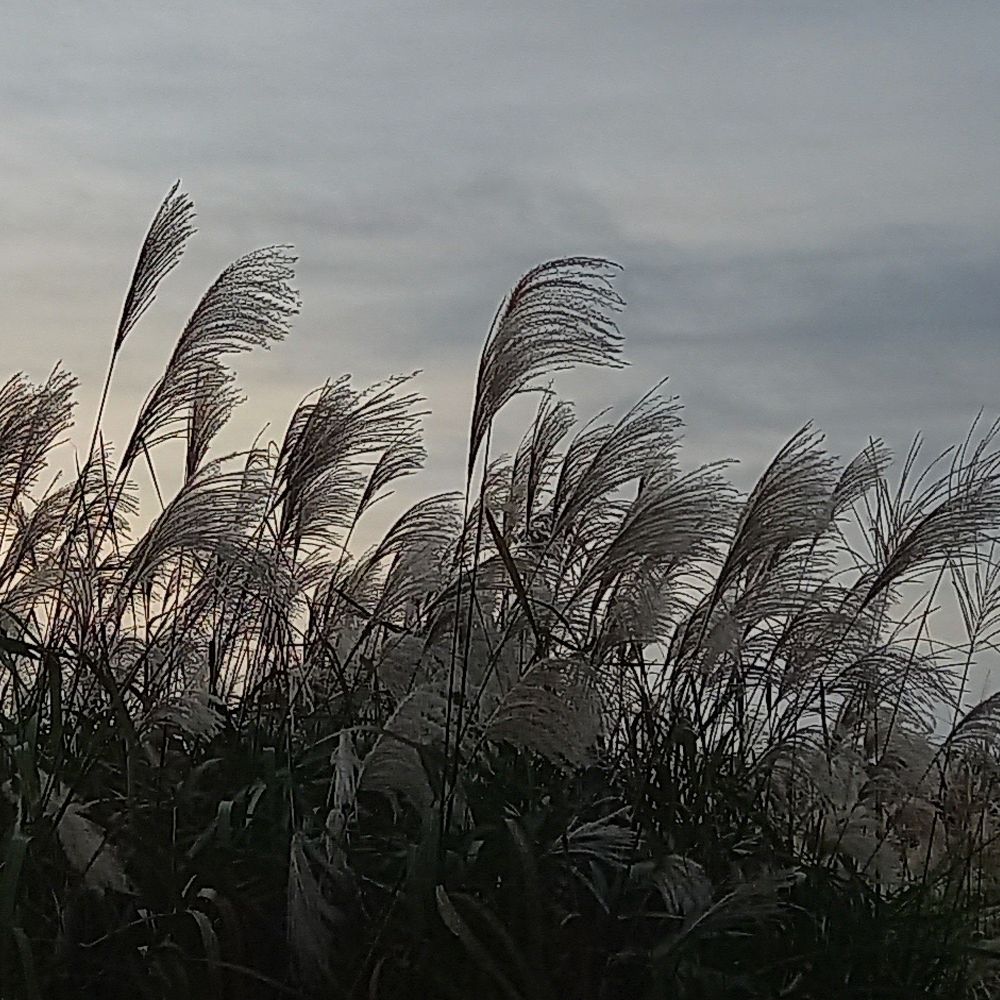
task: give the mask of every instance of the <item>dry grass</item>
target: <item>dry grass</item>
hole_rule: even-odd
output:
[[[654,390],[618,421],[583,425],[539,380],[568,364],[620,364],[614,265],[584,257],[551,262],[526,274],[504,301],[486,341],[474,394],[466,481],[458,494],[432,497],[405,511],[372,550],[353,554],[350,539],[372,504],[421,466],[420,399],[405,378],[358,390],[346,378],[326,383],[298,406],[281,441],[215,457],[211,442],[241,398],[225,356],[281,341],[297,308],[290,253],[280,246],[251,253],[226,269],[197,306],[117,461],[95,425],[89,453],[67,486],[38,492],[48,455],[70,429],[74,380],[58,369],[39,387],[17,375],[0,390],[0,980],[3,997],[172,996],[501,997],[505,998],[996,996],[993,915],[1000,888],[1000,825],[993,802],[999,776],[1000,701],[969,702],[973,665],[996,652],[1000,603],[995,541],[1000,521],[1000,455],[993,426],[922,468],[914,451],[897,474],[878,440],[842,464],[809,427],[794,435],[745,498],[726,483],[724,464],[684,470],[677,403]],[[191,200],[172,189],[143,245],[112,347],[105,402],[119,353],[193,234]],[[182,485],[136,538],[135,462],[154,473],[170,440],[185,442]],[[506,403],[523,391],[539,392],[538,412],[513,456],[490,455],[491,429]],[[965,637],[947,644],[936,636],[949,593],[959,609]]]

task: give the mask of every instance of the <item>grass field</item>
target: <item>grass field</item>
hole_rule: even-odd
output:
[[[291,415],[284,438],[218,457],[212,441],[241,399],[226,358],[284,339],[298,306],[288,248],[252,252],[226,269],[198,304],[123,446],[113,448],[100,431],[104,402],[74,475],[43,488],[49,453],[71,431],[74,379],[58,367],[41,386],[16,375],[0,389],[0,989],[2,998],[280,997],[613,1000],[620,998],[965,998],[1000,996],[998,931],[1000,695],[976,704],[968,691],[975,664],[995,653],[1000,620],[1000,577],[993,547],[1000,521],[1000,452],[991,426],[926,464],[916,450],[896,464],[877,439],[846,463],[831,457],[810,427],[795,433],[745,497],[727,483],[725,463],[688,468],[681,453],[679,405],[655,388],[622,417],[583,420],[551,390],[550,374],[571,366],[621,363],[615,265],[588,257],[551,261],[524,275],[505,298],[487,335],[474,390],[465,481],[404,511],[376,545],[360,553],[350,543],[371,507],[422,467],[421,398],[406,377],[358,389],[345,377],[321,385]],[[120,353],[193,233],[193,204],[175,187],[159,209],[143,245],[111,347],[105,402]],[[513,455],[491,452],[493,424],[512,397],[536,391],[537,412]],[[162,496],[164,453],[184,452],[177,491]],[[964,635],[944,641],[938,622],[951,606]]]

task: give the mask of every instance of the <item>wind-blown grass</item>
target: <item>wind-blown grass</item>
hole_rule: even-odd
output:
[[[810,427],[795,433],[745,498],[726,482],[724,463],[684,468],[678,403],[655,388],[620,419],[585,423],[540,380],[569,364],[620,364],[614,265],[580,256],[542,264],[514,285],[488,334],[473,393],[466,482],[411,506],[367,552],[350,544],[369,509],[423,465],[419,397],[406,377],[358,390],[346,377],[325,383],[296,408],[282,440],[219,456],[211,444],[241,398],[225,356],[282,341],[298,306],[287,248],[256,250],[227,268],[196,307],[117,460],[100,429],[118,356],[193,232],[192,202],[174,186],[152,222],[127,293],[92,442],[66,486],[39,491],[48,456],[71,428],[73,379],[58,367],[42,386],[17,375],[0,388],[0,993],[5,997],[493,997],[511,1000],[641,997],[985,997],[999,995],[995,911],[1000,891],[1000,825],[993,802],[1000,776],[1000,702],[969,699],[973,667],[997,650],[1000,592],[995,546],[1000,519],[1000,455],[993,426],[920,469],[915,449],[897,476],[881,441],[842,464]],[[178,489],[140,531],[134,463],[143,461],[158,493],[167,440],[185,444]],[[513,455],[491,455],[492,427],[512,397],[538,392],[538,410]],[[951,599],[966,635],[945,643],[938,625]]]

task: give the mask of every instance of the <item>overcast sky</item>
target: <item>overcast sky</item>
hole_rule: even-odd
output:
[[[878,434],[899,449],[920,429],[936,444],[961,435],[978,410],[1000,412],[1000,59],[1000,4],[990,2],[668,2],[476,2],[306,3],[299,0],[106,3],[2,0],[0,18],[0,343],[4,370],[42,375],[58,357],[83,380],[81,423],[91,418],[124,288],[149,217],[176,176],[197,201],[200,232],[151,313],[131,338],[117,379],[110,426],[123,428],[200,293],[227,261],[259,245],[285,241],[298,247],[303,311],[289,342],[241,368],[250,399],[233,431],[250,438],[267,419],[282,427],[292,403],[325,378],[351,371],[362,381],[417,368],[434,413],[429,422],[434,487],[459,483],[477,353],[498,300],[523,270],[550,256],[587,253],[621,261],[629,370],[565,382],[583,412],[632,400],[665,374],[686,405],[690,462],[732,455],[754,473],[801,424],[812,418],[846,458]]]

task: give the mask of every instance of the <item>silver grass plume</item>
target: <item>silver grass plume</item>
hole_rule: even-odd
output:
[[[131,522],[140,509],[136,485],[120,465],[116,469],[110,444],[92,450],[86,463],[78,470],[75,481],[69,485],[65,494],[67,500],[58,523],[58,533],[62,546],[62,554],[65,559],[77,558],[87,561],[96,561],[102,544],[110,540],[116,548],[129,537]],[[57,507],[63,491],[50,495]]]
[[[431,496],[414,504],[399,517],[386,532],[380,542],[372,548],[360,563],[361,575],[369,568],[391,558],[398,558],[414,547],[422,549],[426,546],[441,548],[455,543],[461,524],[458,506],[461,497],[455,493],[445,493]]]
[[[873,538],[877,560],[875,577],[858,582],[866,587],[865,601],[870,602],[897,585],[916,578],[934,568],[962,558],[982,543],[995,540],[1000,529],[1000,452],[978,452],[965,463],[957,456],[948,472],[921,489],[922,475],[908,495],[902,496],[903,482],[895,498],[889,496],[884,484],[880,493]]]
[[[415,474],[422,469],[426,460],[426,450],[420,442],[419,435],[415,428],[406,431],[388,445],[376,461],[369,475],[358,506],[359,515],[384,496],[390,485],[402,478]]]
[[[435,793],[420,751],[440,746],[444,740],[448,699],[440,683],[432,683],[415,689],[404,697],[383,727],[383,732],[364,759],[359,780],[359,788],[383,793],[393,801],[400,795],[418,807],[425,816],[435,800]]]
[[[343,849],[347,827],[357,811],[357,790],[361,767],[361,761],[356,753],[352,732],[344,729],[339,735],[337,746],[331,755],[331,781],[327,804],[329,808],[325,824],[328,856],[335,857]]]
[[[86,885],[99,891],[131,892],[131,884],[117,850],[108,840],[108,832],[85,814],[86,804],[71,802],[64,809],[56,827],[58,840],[69,863],[82,876]]]
[[[677,654],[686,659],[688,654],[706,652],[699,641],[710,634],[721,616],[733,619],[742,633],[766,618],[780,618],[796,613],[832,571],[832,553],[818,541],[827,536],[833,521],[837,463],[821,448],[822,436],[804,427],[782,448],[755,485],[741,509],[731,543],[710,592],[704,597],[680,637],[683,648]]]
[[[914,724],[931,717],[935,708],[955,703],[951,686],[951,664],[940,651],[915,648],[912,638],[901,637],[895,641],[870,644],[867,652],[835,677],[830,686],[831,691],[844,690],[860,702],[866,699],[876,704],[895,705],[900,722],[909,721]]]
[[[467,569],[452,573],[447,585],[434,598],[427,609],[426,632],[430,642],[440,643],[456,635],[461,642],[467,634],[471,641],[485,629],[492,629],[491,620],[503,595],[513,593],[511,577],[507,563],[499,556],[487,555],[478,561],[474,574]],[[465,624],[471,605],[474,612],[471,634]],[[521,569],[529,569],[528,563],[520,559]],[[455,608],[460,608],[460,614],[456,615]]]
[[[101,893],[108,891],[128,893],[133,890],[117,847],[109,839],[108,831],[85,814],[90,804],[79,801],[63,783],[57,780],[52,794],[45,806],[45,815],[55,822],[56,837],[69,864],[82,878],[85,885]],[[40,777],[46,777],[40,768]]]
[[[665,965],[701,937],[726,933],[744,935],[760,925],[780,922],[785,916],[787,909],[780,895],[798,880],[793,872],[785,870],[763,873],[749,880],[737,882],[731,889],[702,909],[693,909],[686,917],[678,933],[669,937],[652,951],[652,959],[655,965]]]
[[[707,911],[711,905],[716,890],[703,867],[692,859],[679,855],[669,855],[658,861],[636,866],[635,878],[651,885],[660,897],[668,914],[688,920],[694,920]]]
[[[220,359],[223,355],[243,353],[255,347],[265,348],[284,337],[298,308],[298,298],[291,286],[294,259],[288,247],[276,246],[253,251],[227,267],[205,294],[183,330],[164,373],[144,403],[123,456],[122,469],[127,470],[140,450],[185,433],[200,400],[204,412],[219,414],[219,404],[205,408],[205,397],[230,391]]]
[[[176,181],[170,190],[158,210],[148,231],[139,255],[125,300],[116,335],[114,349],[116,354],[130,332],[154,300],[158,285],[178,262],[183,254],[186,242],[195,231],[192,223],[194,215],[193,203],[187,194],[179,191],[180,181]]]
[[[951,578],[963,624],[968,640],[972,646],[988,646],[995,641],[1000,633],[1000,562],[997,558],[997,543],[992,543],[982,551],[975,552],[970,557],[954,559],[951,566]]]
[[[538,380],[551,372],[581,364],[598,365],[620,365],[621,338],[612,315],[623,307],[623,301],[610,282],[619,267],[608,260],[585,257],[555,259],[530,270],[519,280],[498,309],[480,359],[471,424],[468,469],[470,478],[479,450],[494,417],[514,395],[536,388]]]
[[[5,586],[25,569],[45,562],[52,552],[68,518],[67,507],[70,500],[75,494],[74,484],[68,484],[43,496],[29,512],[23,509],[15,509],[12,517],[13,527],[0,570],[0,584]]]
[[[398,705],[411,690],[428,684],[444,675],[449,659],[447,644],[429,645],[415,635],[404,634],[392,638],[381,644],[376,659],[376,670],[379,683],[386,689]]]
[[[46,602],[50,601],[59,594],[72,595],[80,584],[80,570],[76,567],[67,568],[59,565],[56,560],[49,560],[40,565],[28,567],[15,581],[4,587],[2,606],[5,613],[16,616],[22,620],[27,620]]]
[[[734,539],[720,577],[720,584],[727,586],[739,575],[759,570],[768,559],[772,560],[796,542],[812,540],[831,525],[834,508],[835,462],[821,447],[822,437],[807,426],[798,432],[779,452],[751,492],[741,512]]]
[[[450,555],[454,547],[446,540],[433,536],[425,541],[401,551],[388,565],[373,605],[375,615],[380,622],[397,622],[402,627],[415,620],[420,608],[425,607],[445,590],[450,574]]]
[[[225,724],[222,701],[208,690],[203,670],[202,675],[189,690],[154,707],[147,715],[140,728],[140,732],[166,726],[174,727],[191,740],[197,742],[209,742],[222,732]]]
[[[578,816],[571,821],[563,836],[551,843],[546,852],[548,856],[557,857],[560,853],[588,867],[591,862],[601,862],[610,866],[626,867],[635,860],[641,842],[638,832],[631,826],[631,810],[625,806],[592,820],[584,820]]]
[[[148,582],[165,563],[183,554],[194,554],[206,558],[218,557],[229,558],[246,548],[247,533],[258,525],[264,509],[267,485],[263,477],[249,478],[245,469],[223,470],[221,460],[206,464],[186,482],[127,555],[123,585],[123,594],[140,583]]]
[[[511,470],[509,493],[502,523],[506,534],[511,526],[523,525],[526,532],[530,533],[542,490],[546,487],[554,472],[556,449],[565,437],[575,421],[572,403],[556,399],[551,392],[544,392],[535,417],[517,450]]]
[[[472,555],[475,539],[480,530],[485,506],[492,510],[498,510],[506,513],[511,480],[512,462],[510,455],[502,454],[491,459],[484,470],[477,497],[468,510],[463,532],[464,540],[455,555]]]
[[[204,461],[212,441],[229,419],[233,410],[246,399],[235,386],[235,376],[228,370],[219,366],[205,370],[203,384],[194,396],[190,411],[186,436],[185,479],[193,477]]]
[[[13,505],[33,488],[45,466],[48,453],[58,442],[58,437],[69,428],[72,422],[73,396],[77,383],[74,377],[57,366],[43,384],[35,386],[28,382],[19,374],[8,380],[0,389],[0,516],[9,517]]]
[[[403,513],[389,529],[380,542],[361,558],[341,588],[358,600],[366,590],[378,594],[372,613],[377,617],[393,619],[410,601],[414,601],[443,584],[447,552],[453,549],[461,527],[458,495],[449,493],[433,496],[417,503]],[[387,567],[380,585],[375,582],[374,575],[383,567]]]
[[[879,630],[879,619],[867,610],[858,610],[859,599],[846,589],[828,584],[811,591],[794,591],[786,584],[772,607],[763,599],[767,588],[753,588],[735,602],[733,612],[740,633],[771,615],[784,616],[784,623],[769,639],[769,649],[760,653],[760,660],[778,668],[771,676],[776,685],[777,698],[792,698],[794,704],[813,701],[821,683],[829,705],[842,693],[846,697],[852,696]],[[911,662],[911,692],[920,684],[920,673]]]
[[[298,406],[292,417],[276,458],[274,508],[280,508],[277,536],[296,546],[308,541],[325,542],[350,525],[366,493],[366,480],[360,471],[363,461],[373,455],[383,455],[397,440],[412,440],[420,416],[413,411],[420,398],[416,393],[398,394],[398,390],[413,376],[395,377],[361,392],[350,387],[348,375],[324,386]],[[387,484],[401,469],[391,467],[379,469],[375,489]],[[408,457],[402,461],[404,470],[409,462]]]
[[[641,564],[678,565],[713,560],[720,546],[728,539],[736,514],[735,496],[719,474],[719,466],[709,466],[685,475],[653,475],[645,480],[612,539],[585,570],[579,589],[583,590],[594,581],[603,589],[617,576]]]
[[[832,502],[832,513],[835,518],[842,514],[855,503],[877,486],[885,474],[891,460],[891,453],[880,439],[873,439],[866,448],[853,459],[843,470],[833,491]]]
[[[685,578],[687,567],[682,564],[643,565],[634,568],[626,569],[617,577],[606,601],[605,610],[593,643],[591,655],[595,662],[604,662],[614,648],[626,647],[635,643],[648,644],[661,640],[675,629],[678,618],[690,609],[696,590]],[[616,672],[616,676],[625,682],[625,677]]]
[[[584,429],[573,438],[563,457],[552,501],[553,530],[557,532],[590,508],[599,499],[615,492],[629,483],[656,472],[673,468],[681,429],[680,408],[676,400],[662,397],[654,390],[633,406],[616,425],[605,424]]]
[[[572,768],[583,764],[588,760],[600,734],[600,717],[596,694],[590,681],[590,673],[583,663],[550,659],[535,663],[491,706],[483,722],[484,735],[491,741],[505,741],[523,750],[535,752],[555,763]]]
[[[946,739],[946,746],[964,749],[971,746],[994,748],[1000,741],[1000,691],[979,702],[966,712],[953,726]]]

